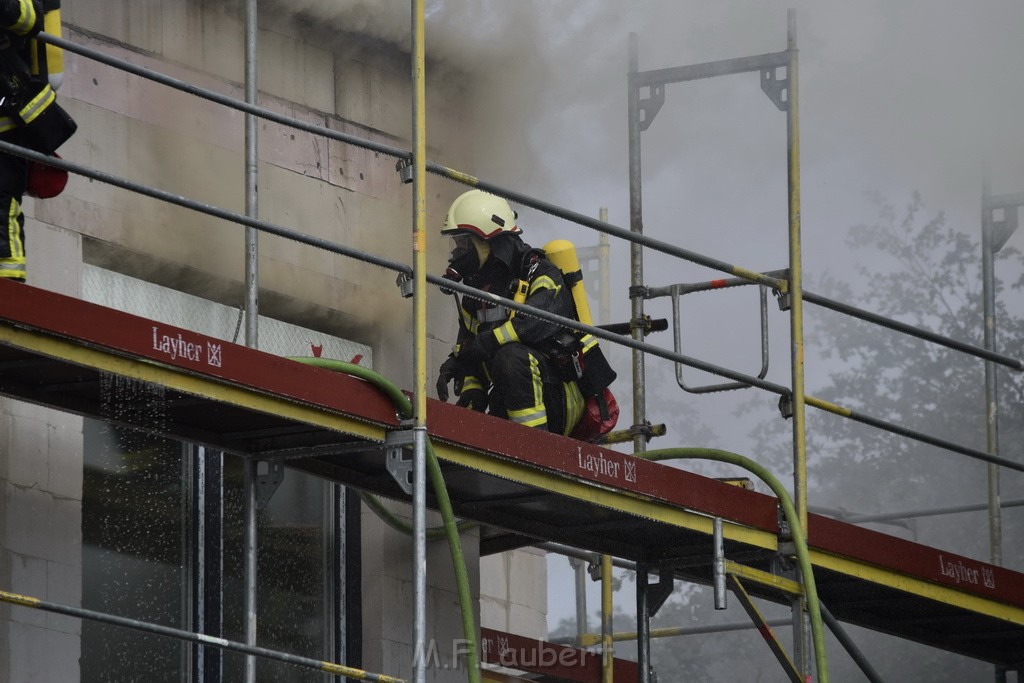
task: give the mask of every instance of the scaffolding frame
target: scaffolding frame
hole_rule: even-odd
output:
[[[805,420],[802,261],[800,246],[800,211],[798,57],[795,9],[787,11],[787,48],[780,52],[679,67],[639,71],[637,34],[629,35],[628,122],[630,228],[633,233],[643,234],[641,133],[649,128],[665,101],[665,87],[670,84],[751,72],[759,72],[762,89],[777,108],[786,114],[789,262],[785,303],[790,312],[790,340],[791,386],[784,399],[788,399],[787,416],[792,418],[794,497],[800,528],[807,528],[806,441]],[[797,680],[810,669],[808,654],[809,636],[803,616],[806,610],[805,598],[799,594],[792,597],[794,661],[785,656],[774,638],[765,637],[790,679]],[[646,403],[646,374],[644,354],[633,350],[633,409],[634,453],[642,453],[650,436],[642,428],[647,424]],[[631,288],[633,338],[639,342],[644,336],[644,301],[652,295],[645,285],[642,247],[634,242],[631,246]],[[651,676],[649,661],[649,618],[647,582],[638,580],[636,594],[641,683],[649,683]],[[765,288],[762,283],[762,370],[757,379],[762,380],[767,372],[767,343]],[[677,354],[681,349],[678,327],[678,291],[672,293]],[[750,386],[741,380],[706,387],[705,391],[717,391]],[[737,579],[729,585],[738,596],[746,596]],[[748,599],[743,601],[752,619],[760,617]],[[682,381],[680,367],[677,363],[677,380],[683,389],[689,390]],[[724,609],[724,596],[720,607],[716,585],[716,608]]]
[[[415,150],[409,152],[292,119],[259,108],[253,101],[240,102],[42,33],[40,39],[64,49],[246,113],[246,117],[259,117],[395,157],[401,165],[414,165],[414,263],[412,267],[312,237],[259,219],[249,210],[244,216],[61,160],[50,159],[0,141],[0,150],[51,165],[141,194],[243,225],[254,235],[262,231],[384,267],[414,278],[413,295],[423,297],[427,283],[479,297],[481,292],[425,273],[424,197],[421,193],[426,172],[486,191],[631,242],[633,331],[631,340],[498,297],[489,297],[514,310],[539,317],[632,348],[634,373],[634,423],[645,424],[644,354],[648,353],[789,398],[793,413],[795,488],[800,521],[806,523],[806,466],[804,408],[807,404],[902,435],[997,465],[1024,472],[1024,466],[989,452],[978,451],[894,425],[803,395],[802,300],[813,300],[802,288],[801,280],[796,22],[793,9],[788,14],[787,50],[780,53],[653,72],[639,72],[636,66],[636,39],[630,36],[630,231],[609,224],[604,216],[596,220],[492,184],[468,174],[426,161],[423,128],[423,1],[412,0],[413,26],[414,136]],[[647,128],[663,102],[664,84],[760,69],[763,88],[776,105],[787,113],[790,267],[785,278],[751,271],[643,236],[640,192],[639,131]],[[643,246],[731,274],[750,282],[769,286],[788,298],[791,315],[791,387],[784,387],[646,344],[644,335],[642,251]],[[425,304],[414,305],[415,325],[417,432],[425,433]],[[1023,361],[998,354],[986,344],[985,354],[973,349],[958,349],[1017,370],[1024,369]],[[424,495],[415,498],[417,541],[423,536]],[[422,648],[420,621],[423,593],[417,589],[416,643]],[[417,587],[425,580],[425,564],[421,563],[418,543],[415,564]],[[634,438],[635,453],[644,451],[647,436],[640,431]],[[247,276],[247,305],[251,314],[255,307]],[[649,680],[649,662],[641,662],[641,680]],[[955,348],[953,342],[925,332],[932,340]],[[422,459],[416,456],[418,480],[424,482]],[[641,102],[638,89],[650,87],[651,97]],[[786,68],[786,78],[778,78],[778,68]],[[256,249],[247,239],[247,255]],[[19,605],[33,599],[16,596]],[[610,574],[611,557],[603,561]],[[800,652],[797,659],[806,662],[806,652]],[[417,453],[422,452],[422,437],[417,443]],[[886,321],[890,326],[899,327],[902,323]],[[650,631],[640,639],[648,642]],[[415,680],[423,680],[419,669]]]
[[[991,198],[987,168],[983,179],[982,202],[983,299],[985,316],[984,350],[805,291],[802,282],[799,136],[798,57],[795,9],[787,11],[787,50],[782,52],[644,72],[639,71],[636,34],[630,34],[628,84],[630,227],[634,233],[643,233],[641,133],[649,128],[664,103],[667,84],[759,71],[762,89],[777,108],[786,113],[789,234],[789,270],[770,274],[787,279],[788,289],[778,289],[781,309],[790,311],[791,393],[782,395],[780,407],[784,417],[792,419],[795,500],[802,527],[806,527],[807,513],[806,429],[804,406],[808,404],[853,419],[859,419],[853,412],[804,394],[803,300],[842,313],[985,359],[986,417],[986,447],[988,466],[990,547],[992,564],[1001,565],[1001,507],[998,494],[999,465],[998,450],[998,399],[996,393],[996,362],[1023,371],[1021,361],[996,353],[994,310],[993,256],[1017,227],[1017,210],[1024,205],[1024,194]],[[655,290],[645,285],[641,246],[633,242],[631,252],[632,329],[636,340],[646,335],[643,300],[667,295],[672,297],[675,350],[681,352],[679,298],[682,293],[755,283],[741,272],[737,278],[690,285],[679,284]],[[783,667],[794,681],[809,672],[806,649],[805,608],[798,595],[793,604],[795,666],[777,650],[772,638],[765,637]],[[644,451],[651,434],[644,434],[643,426],[647,424],[645,402],[645,371],[643,354],[633,351],[634,453]],[[650,681],[649,667],[644,665],[650,635],[646,582],[637,579],[637,635],[642,683]],[[689,393],[708,393],[752,386],[742,381],[689,388],[682,379],[681,364],[676,364],[677,383]],[[765,287],[762,283],[762,370],[756,379],[763,379],[767,371],[767,340],[764,297]],[[735,576],[730,574],[731,586],[756,622],[759,617]],[[1007,212],[1001,223],[1001,238],[993,238],[994,212],[1000,208]],[[853,642],[840,630],[837,634],[844,645]],[[861,666],[873,681],[878,676],[868,667]],[[858,664],[865,660],[851,649]],[[888,431],[901,432],[874,424]]]

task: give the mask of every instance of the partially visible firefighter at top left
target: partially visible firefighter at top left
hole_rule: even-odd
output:
[[[56,91],[63,77],[63,57],[60,50],[35,38],[41,31],[60,36],[60,0],[0,0],[0,140],[50,156],[73,135],[77,127],[70,115],[56,103]],[[63,190],[68,174],[53,167],[31,162],[17,155],[0,152],[0,222],[0,277],[21,282],[26,278],[24,219],[22,203],[25,194],[42,198],[54,197]]]

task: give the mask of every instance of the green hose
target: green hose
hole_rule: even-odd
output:
[[[359,492],[359,496],[376,515],[380,519],[392,529],[410,537],[414,531],[413,527],[406,521],[395,514],[384,505],[378,497],[366,492]],[[426,528],[426,539],[430,541],[447,538],[446,528],[443,525],[439,526]],[[478,527],[476,523],[463,520],[457,523],[456,528],[460,534]]]
[[[469,579],[456,522],[442,472],[429,439],[426,444],[426,455],[428,474],[442,515],[444,531],[448,539],[460,601],[464,637],[468,645],[466,653],[469,683],[480,683],[481,679],[475,623],[472,610],[472,598],[469,586]],[[396,405],[399,415],[404,419],[412,416],[413,410],[409,399],[398,387],[381,375],[367,368],[349,362],[318,358],[292,357],[291,360],[351,375],[370,383],[385,393]]]
[[[636,457],[656,461],[674,459],[701,459],[718,461],[742,467],[757,476],[769,486],[778,498],[791,530],[803,578],[808,610],[811,624],[816,666],[820,683],[829,683],[828,666],[820,604],[817,595],[815,582],[805,535],[789,494],[779,481],[765,468],[749,458],[733,453],[716,449],[704,448],[669,448],[636,453]]]

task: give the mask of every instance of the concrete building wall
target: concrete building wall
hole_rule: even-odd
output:
[[[244,114],[68,54],[67,76],[60,95],[80,125],[80,133],[61,150],[65,156],[105,172],[244,214]],[[259,218],[270,222],[400,262],[411,260],[411,192],[395,171],[395,159],[269,122],[259,121]],[[86,237],[86,260],[131,274],[234,305],[243,300],[244,231],[240,226],[76,176],[63,196],[40,204],[38,217],[59,225],[72,225]],[[286,115],[403,149],[410,148],[409,56],[389,45],[364,39],[336,37],[331,45],[310,45],[285,18],[261,20],[259,69],[260,105]],[[238,17],[206,4],[193,2],[139,3],[87,0],[64,9],[67,37],[143,67],[240,99],[243,95],[244,26]],[[373,345],[408,332],[411,305],[370,305],[396,293],[394,272],[272,236],[260,235],[261,313],[330,328],[325,331]],[[435,157],[441,148],[450,164],[465,163],[468,151],[459,134],[468,124],[448,102],[462,98],[455,80],[428,84],[429,153]],[[440,226],[447,204],[461,189],[431,177],[428,224]],[[380,369],[399,381],[412,372],[407,358],[381,359]],[[427,250],[430,268],[440,270],[446,253],[440,237],[432,230]],[[447,315],[430,328],[430,336],[447,340],[454,328]],[[445,300],[435,290],[430,301],[440,309]]]
[[[5,590],[63,604],[79,605],[82,591],[81,523],[82,516],[82,419],[77,416],[13,400],[0,398],[0,584]],[[0,682],[78,680],[80,622],[73,618],[0,603]],[[50,224],[34,223],[31,238],[36,249],[26,254],[34,282],[45,288],[76,297],[80,295],[81,237],[75,233]]]
[[[60,198],[26,202],[29,284],[79,296],[83,262],[238,307],[244,299],[244,231],[240,226],[75,175]],[[67,52],[65,78],[58,99],[79,123],[79,133],[60,150],[63,157],[109,174],[244,214],[244,115]],[[82,422],[76,417],[3,399],[0,408],[0,586],[68,605],[81,603]],[[411,187],[402,185],[393,159],[272,123],[259,121],[259,218],[295,230],[404,263],[411,261]],[[410,68],[408,55],[392,45],[353,35],[316,35],[285,15],[265,14],[260,19],[259,104],[289,116],[405,149],[410,148]],[[411,302],[398,296],[394,272],[275,237],[260,235],[260,313],[372,346],[375,369],[404,386],[411,385]],[[200,1],[77,0],[64,6],[65,37],[140,66],[240,99],[243,94],[244,25],[237,7]],[[364,514],[364,668],[405,677],[411,673],[411,549],[408,541]],[[76,621],[0,605],[0,681],[77,680],[80,626]],[[453,104],[466,99],[467,79],[428,76],[428,154],[456,167],[472,169],[468,113]],[[443,656],[462,635],[448,550],[441,541],[430,546],[428,625]],[[448,300],[431,287],[427,307],[440,312],[428,322],[429,364],[436,368],[449,351],[455,325]],[[465,188],[428,178],[428,225],[440,226],[447,203]],[[428,237],[428,265],[434,273],[443,270],[447,247],[433,228]],[[511,610],[526,609],[529,635],[542,635],[542,605],[532,598]],[[479,590],[476,537],[470,533],[464,540],[474,594]],[[462,681],[462,673],[432,670],[430,681]]]
[[[480,601],[481,623],[484,627],[543,640],[547,638],[547,557],[544,551],[533,548],[519,549],[481,558],[480,565]]]

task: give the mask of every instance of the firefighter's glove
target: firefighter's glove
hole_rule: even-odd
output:
[[[459,361],[463,363],[465,367],[472,368],[478,367],[490,359],[494,354],[498,346],[497,339],[492,332],[484,332],[473,337],[467,342],[461,345],[458,356]]]
[[[450,381],[455,380],[455,394],[460,394],[463,374],[460,364],[459,358],[453,355],[448,357],[440,367],[436,388],[438,397],[442,401],[447,402],[449,397],[448,384]]]
[[[488,397],[484,389],[474,388],[468,389],[462,392],[458,401],[457,405],[461,407],[466,407],[478,412],[486,412],[488,404]]]

